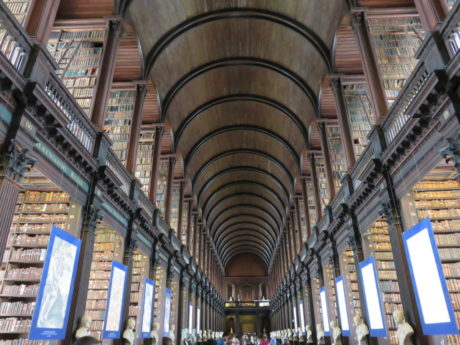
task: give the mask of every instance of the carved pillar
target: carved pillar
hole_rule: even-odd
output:
[[[355,156],[353,146],[353,140],[351,131],[348,119],[344,96],[343,91],[342,83],[340,77],[332,77],[330,85],[335,97],[336,105],[337,117],[339,122],[339,126],[341,137],[341,142],[343,146],[345,156],[347,163],[347,169],[349,172],[355,163]]]
[[[174,173],[175,157],[169,157],[168,162],[168,172],[165,202],[165,220],[169,225],[170,223],[171,214],[172,200],[172,192],[173,186],[174,180],[173,182]]]
[[[192,199],[188,197],[187,204],[187,210],[188,208],[187,215],[186,235],[186,243],[183,244],[187,246],[187,247],[190,254],[192,253],[191,250],[190,244],[192,240],[192,227],[193,223],[192,216],[193,218],[192,211]]]
[[[310,217],[309,210],[308,196],[307,191],[307,187],[306,185],[307,181],[306,179],[302,177],[301,182],[302,192],[302,196],[304,204],[304,208],[306,227],[306,236],[307,242],[310,237],[311,235]]]
[[[39,42],[43,44],[47,44],[53,26],[56,18],[56,16],[61,0],[36,0],[32,2],[33,7],[29,9],[30,14],[29,18],[25,24],[26,30],[29,35],[34,38]]]
[[[309,307],[308,309],[309,317],[311,328],[313,341],[316,345],[317,341],[316,332],[316,325],[317,321],[315,320],[314,303],[313,295],[312,290],[312,285],[311,274],[307,267],[304,268],[307,270],[306,275],[306,284],[305,286],[307,290],[308,298],[308,303]]]
[[[25,172],[35,164],[35,160],[29,155],[29,149],[24,149],[20,150],[16,145],[13,139],[11,140],[4,145],[0,154],[0,206],[1,210],[0,225],[0,258],[3,258],[4,253],[12,221],[16,207],[19,192],[22,188],[20,182]]]
[[[189,333],[185,330],[188,328],[188,312],[189,292],[190,278],[187,271],[189,266],[187,266],[181,270],[181,274],[180,281],[179,304],[179,310],[177,330],[176,338],[177,340],[177,344],[183,344],[185,339],[183,339],[183,335]]]
[[[367,82],[370,96],[371,103],[376,115],[376,122],[381,124],[388,110],[383,84],[378,69],[378,64],[373,51],[372,45],[367,26],[364,12],[355,12],[352,16],[352,26],[356,36],[360,48],[362,65]]]
[[[108,21],[108,25],[106,37],[104,44],[104,49],[103,56],[101,60],[100,69],[97,80],[93,100],[91,115],[92,123],[99,129],[103,129],[105,120],[107,103],[112,83],[116,57],[119,44],[123,31],[123,27],[122,22],[118,19],[113,19]]]
[[[448,8],[445,0],[414,0],[415,5],[417,9],[422,24],[424,28],[427,32],[434,31],[438,25],[443,22],[446,17],[448,12]]]
[[[161,150],[161,141],[163,133],[163,127],[159,126],[155,128],[155,134],[154,145],[152,153],[152,163],[150,184],[149,193],[149,200],[153,202],[156,206],[156,197],[158,181]]]
[[[326,131],[326,126],[324,122],[318,122],[318,129],[321,143],[321,147],[323,155],[326,175],[327,185],[329,193],[329,199],[330,201],[334,198],[335,194],[335,188],[331,160],[329,148]]]
[[[385,179],[387,192],[385,198],[381,203],[382,211],[389,225],[389,234],[394,260],[400,292],[402,305],[404,310],[406,321],[413,326],[415,332],[415,336],[418,340],[418,344],[422,345],[426,345],[430,343],[427,336],[423,335],[420,316],[417,309],[415,297],[412,291],[414,291],[412,281],[410,277],[406,254],[404,248],[402,239],[403,227],[399,200],[396,198],[390,172],[385,169],[383,173]]]
[[[134,259],[134,252],[136,248],[136,241],[137,235],[135,230],[133,229],[134,225],[134,216],[132,216],[129,222],[127,234],[125,239],[124,252],[123,264],[127,267],[126,285],[124,295],[124,303],[122,313],[122,328],[125,324],[129,317],[129,310],[131,290],[132,275],[133,271]]]
[[[145,82],[141,82],[136,85],[136,95],[131,128],[128,146],[127,158],[127,162],[126,166],[128,171],[134,176],[136,170],[137,156],[139,140],[140,130],[142,122],[144,105],[144,101],[147,93],[147,87]]]
[[[310,164],[312,183],[313,183],[314,195],[316,207],[317,222],[321,219],[322,215],[322,206],[320,197],[320,193],[317,174],[316,165],[315,154],[310,152],[309,157]]]

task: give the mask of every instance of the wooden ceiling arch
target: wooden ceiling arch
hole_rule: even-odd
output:
[[[332,71],[333,63],[331,52],[336,31],[345,9],[345,2],[341,0],[292,0],[288,2],[256,0],[242,2],[238,0],[187,0],[131,0],[127,11],[127,17],[135,28],[144,56],[144,77],[148,76],[156,86],[162,107],[160,121],[168,124],[170,148],[183,157],[182,167],[186,179],[191,180],[191,189],[202,221],[215,244],[224,267],[232,257],[243,252],[257,253],[268,266],[280,235],[284,228],[295,192],[295,182],[301,174],[303,153],[310,149],[309,126],[316,119],[319,107],[318,98],[324,75]]]

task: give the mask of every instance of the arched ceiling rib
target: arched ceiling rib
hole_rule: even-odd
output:
[[[318,107],[318,95],[324,75],[332,70],[330,48],[344,7],[344,0],[299,0],[281,1],[259,0],[132,0],[128,12],[145,54],[145,72],[157,86],[162,106],[161,120],[170,124],[175,152],[183,157],[183,168],[186,178],[192,180],[192,193],[221,261],[225,265],[237,254],[250,252],[258,255],[268,266],[283,228],[295,189],[295,183],[302,171],[301,158],[309,148],[309,125],[315,118]]]

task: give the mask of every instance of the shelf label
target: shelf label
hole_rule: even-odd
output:
[[[434,236],[429,218],[426,218],[402,235],[405,251],[407,256],[410,274],[413,284],[418,309],[421,319],[423,332],[425,335],[448,334],[458,334],[459,331],[455,319],[454,313],[440,259]]]
[[[169,337],[170,335],[170,318],[171,310],[172,294],[172,290],[166,288],[165,295],[165,299],[164,318],[163,337]]]
[[[153,310],[154,292],[155,285],[154,281],[151,280],[146,277],[144,285],[144,299],[142,317],[141,338],[151,338],[151,330]]]
[[[52,228],[38,294],[30,331],[29,335],[29,339],[34,340],[56,340],[65,339],[70,308],[71,301],[73,293],[79,256],[80,253],[81,241],[57,227],[53,226]]]
[[[107,301],[106,314],[104,320],[103,339],[115,339],[120,338],[122,323],[122,316],[124,296],[126,285],[127,267],[115,261],[112,261],[112,267],[110,279],[108,300]]]
[[[350,332],[348,314],[345,291],[344,286],[344,281],[342,276],[340,276],[335,279],[335,283],[338,302],[340,320],[340,324],[342,331],[343,336],[350,336]]]
[[[188,323],[188,335],[192,335],[193,327],[193,311],[194,307],[192,302],[189,302],[189,306]]]
[[[327,306],[326,291],[324,286],[320,290],[320,297],[322,314],[324,333],[327,336],[331,335],[330,334],[330,330],[328,312]]]
[[[385,323],[384,313],[382,305],[380,289],[378,283],[375,261],[374,257],[370,257],[359,264],[360,274],[362,281],[362,285],[364,289],[364,296],[366,303],[366,310],[369,322],[370,336],[373,337],[387,337],[387,329]]]

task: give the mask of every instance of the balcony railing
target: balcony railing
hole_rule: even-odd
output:
[[[226,301],[224,305],[226,309],[227,308],[266,308],[270,306],[270,300],[255,300],[251,301]]]

